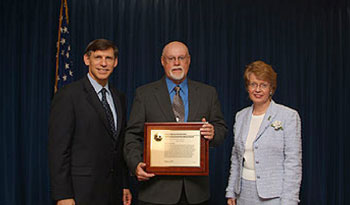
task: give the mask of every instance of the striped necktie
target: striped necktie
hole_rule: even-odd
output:
[[[113,115],[110,107],[108,103],[106,98],[106,94],[107,90],[104,88],[102,88],[100,92],[102,93],[102,104],[106,114],[107,119],[109,123],[112,133],[113,133],[113,137],[115,138],[117,134],[115,127],[115,125]]]
[[[177,85],[174,89],[176,93],[175,94],[173,98],[173,101],[172,108],[177,122],[184,122],[185,111],[184,110],[184,105],[182,99],[180,95],[180,89],[182,89],[178,86]]]

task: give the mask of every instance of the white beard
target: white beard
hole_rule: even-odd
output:
[[[182,66],[177,66],[179,67],[173,67],[170,71],[170,75],[173,80],[181,80],[183,79],[185,74],[184,70]],[[181,69],[182,72],[179,74],[175,74],[173,73],[173,69]]]

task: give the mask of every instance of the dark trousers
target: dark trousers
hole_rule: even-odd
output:
[[[184,191],[184,187],[182,190],[182,192],[179,202],[178,202],[172,205],[189,205],[189,203],[188,203],[186,195]],[[151,203],[149,202],[139,201],[138,205],[164,205],[162,204]],[[209,203],[210,202],[206,201],[198,204],[192,204],[195,205],[209,205]]]
[[[118,179],[116,175],[112,174],[107,176],[72,176],[75,195],[74,198],[77,205],[122,205],[122,186],[119,177]]]

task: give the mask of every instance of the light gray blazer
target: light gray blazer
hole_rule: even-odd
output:
[[[269,108],[266,112],[255,140],[253,146],[255,160],[256,178],[257,189],[258,193],[261,198],[269,198],[280,197],[282,205],[293,204],[298,204],[299,200],[299,193],[302,175],[302,164],[301,160],[302,156],[301,141],[301,122],[297,111],[271,101]],[[240,111],[236,115],[234,130],[234,145],[232,151],[230,175],[226,192],[226,198],[236,198],[241,191],[241,182],[243,163],[243,157],[245,150],[245,144],[249,129],[253,109],[253,105]],[[280,120],[283,126],[279,129],[271,125]]]

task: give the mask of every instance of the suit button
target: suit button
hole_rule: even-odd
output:
[[[112,168],[111,167],[110,172],[114,172],[114,169]]]
[[[259,164],[259,161],[256,161],[256,164]]]
[[[255,149],[258,149],[258,146],[255,146]]]
[[[260,176],[257,176],[257,179],[260,179]]]

